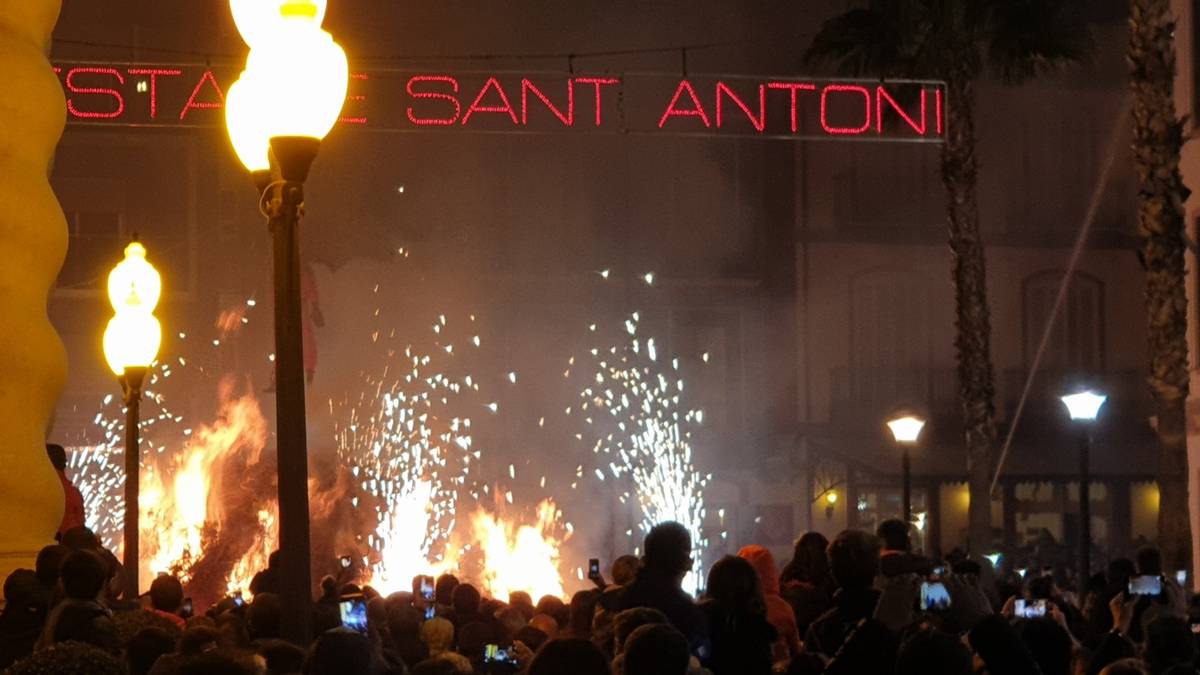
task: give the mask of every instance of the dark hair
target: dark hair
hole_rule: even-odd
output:
[[[1052,576],[1038,576],[1030,579],[1027,585],[1029,595],[1034,599],[1044,599],[1049,600],[1054,598],[1055,583]]]
[[[62,445],[48,443],[45,447],[49,460],[56,470],[62,471],[66,469],[66,455],[65,450]]]
[[[472,621],[462,626],[457,633],[457,653],[473,660],[483,656],[486,644],[494,644],[500,641],[495,630],[490,624],[479,621]]]
[[[1145,630],[1145,643],[1144,658],[1153,673],[1161,673],[1176,665],[1191,663],[1196,658],[1196,645],[1189,625],[1184,619],[1173,616],[1160,616],[1147,623]]]
[[[538,614],[545,614],[554,619],[560,629],[566,627],[569,623],[570,615],[570,611],[566,604],[560,598],[550,595],[546,595],[539,599],[536,608]]]
[[[304,650],[297,646],[283,640],[272,639],[259,642],[256,652],[266,661],[267,669],[267,675],[290,675],[301,672],[305,656]]]
[[[55,644],[46,649],[40,650],[13,664],[3,672],[7,675],[42,675],[58,673],[86,673],[90,675],[126,675],[126,668],[116,657],[106,651],[85,643],[69,641]]]
[[[336,579],[333,576],[327,575],[321,579],[320,586],[322,590],[322,598],[337,599],[338,595],[338,588]]]
[[[692,543],[690,532],[681,524],[672,520],[654,525],[644,539],[644,568],[660,574],[673,575],[683,573],[690,567]]]
[[[751,563],[740,557],[727,555],[715,563],[709,572],[704,601],[714,603],[729,616],[766,615],[766,606],[760,580],[756,571]]]
[[[615,617],[613,622],[615,645],[618,654],[622,651],[629,636],[637,629],[643,626],[650,625],[668,624],[669,620],[663,612],[654,608],[639,607],[621,611]]]
[[[96,600],[103,589],[108,578],[108,570],[101,558],[91,551],[80,550],[71,552],[64,560],[61,567],[61,579],[64,592],[68,598],[80,600]]]
[[[683,634],[669,624],[643,625],[631,633],[625,643],[622,675],[686,675],[689,669],[690,655],[688,642]]]
[[[1095,652],[1092,653],[1085,670],[1085,675],[1098,675],[1107,666],[1123,659],[1133,658],[1137,656],[1137,650],[1134,644],[1126,639],[1107,639],[1101,641]]]
[[[514,641],[519,641],[526,645],[530,650],[536,651],[549,640],[549,636],[541,630],[530,625],[526,625],[517,631],[513,637]]]
[[[94,532],[85,526],[81,525],[70,529],[63,533],[61,540],[61,544],[73,550],[92,549],[97,549],[100,545],[99,541]]]
[[[538,650],[528,669],[528,675],[611,675],[609,664],[602,651],[589,640],[577,638],[557,638],[549,641]]]
[[[175,646],[175,639],[170,632],[158,627],[149,627],[143,629],[131,638],[126,645],[127,659],[131,675],[146,675],[161,655],[173,653]]]
[[[41,585],[36,575],[33,571],[25,569],[16,569],[5,580],[3,586],[3,596],[9,612],[14,612],[19,608],[32,610],[40,604],[45,604],[48,598],[48,593]],[[40,610],[40,616],[45,616],[45,609],[43,606]]]
[[[45,547],[39,551],[36,561],[36,572],[39,583],[48,588],[53,588],[59,579],[61,563],[72,550],[60,544],[53,544]]]
[[[453,594],[459,584],[459,580],[452,574],[446,573],[438,577],[435,583],[435,600],[438,604],[445,605],[452,605]]]
[[[204,626],[193,626],[188,628],[180,635],[177,650],[180,655],[195,655],[216,649],[220,641],[220,633],[217,629]]]
[[[596,607],[600,599],[601,593],[600,589],[587,589],[575,593],[572,597],[569,606],[569,615],[568,624],[574,637],[589,637],[591,634]]]
[[[828,578],[830,571],[829,561],[827,555],[827,550],[829,543],[825,536],[818,532],[808,532],[801,536],[794,545],[792,560],[785,566],[781,574],[781,582],[798,581],[808,583],[816,583]]]
[[[1044,617],[1028,620],[1019,626],[1019,636],[1039,664],[1042,675],[1071,675],[1073,644],[1070,634],[1052,618]]]
[[[272,593],[260,593],[255,596],[246,613],[247,623],[252,639],[276,639],[280,637],[280,626],[282,619],[282,610],[279,597]]]
[[[1138,574],[1145,575],[1159,575],[1163,573],[1161,552],[1155,547],[1148,546],[1142,548],[1137,551],[1135,559]]]
[[[972,574],[978,576],[982,574],[982,566],[978,562],[964,558],[954,563],[951,568],[952,573],[957,574]]]
[[[626,585],[632,582],[635,578],[640,562],[635,555],[622,555],[613,562],[611,569],[612,580],[615,585]]]
[[[901,646],[897,655],[895,671],[895,675],[925,675],[936,672],[940,675],[972,675],[974,671],[972,654],[957,637],[935,630],[921,630],[911,635]]]
[[[453,590],[452,597],[452,605],[457,615],[462,618],[478,615],[481,599],[481,594],[472,584],[460,584]]]
[[[177,578],[165,574],[161,574],[152,582],[149,593],[152,606],[159,611],[174,612],[178,610],[182,604],[184,597],[184,591],[181,583]]]
[[[840,533],[829,546],[828,555],[833,576],[842,588],[862,589],[870,587],[880,570],[880,540],[868,533],[856,530],[847,530]]]
[[[255,671],[254,667],[233,654],[220,651],[213,651],[180,659],[173,672],[178,675],[254,675]]]
[[[910,546],[909,527],[907,523],[897,519],[891,519],[881,522],[876,531],[876,535],[883,541],[883,545],[888,549],[893,550],[908,551]]]
[[[371,671],[371,643],[365,635],[344,629],[335,629],[322,634],[313,646],[308,673],[312,675],[368,675]]]

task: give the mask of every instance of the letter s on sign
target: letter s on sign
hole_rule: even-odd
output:
[[[406,90],[413,99],[443,100],[453,105],[453,117],[418,117],[410,105],[407,109],[407,116],[410,122],[419,126],[445,126],[454,125],[458,120],[461,113],[461,105],[455,95],[437,92],[415,90],[414,86],[423,83],[442,83],[449,84],[451,91],[457,94],[459,90],[459,84],[456,78],[445,76],[430,76],[421,75],[412,77],[407,81]]]
[[[114,68],[81,67],[68,70],[65,81],[68,91],[73,94],[94,94],[110,96],[116,100],[116,111],[103,112],[80,110],[76,107],[72,98],[68,98],[66,102],[69,113],[77,118],[88,119],[110,119],[120,117],[125,109],[125,101],[121,93],[114,89],[99,87],[80,87],[75,84],[74,79],[77,75],[97,74],[110,75],[116,78],[117,82],[123,85],[125,81],[123,75]]]

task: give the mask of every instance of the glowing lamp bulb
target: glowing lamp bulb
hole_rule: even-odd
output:
[[[838,496],[836,492],[830,492],[826,494],[825,499],[828,505],[833,506],[838,500]]]
[[[115,315],[108,323],[103,338],[103,350],[110,369],[118,376],[123,375],[127,367],[148,367],[156,359],[161,342],[161,326],[153,314],[161,295],[161,277],[155,268],[146,259],[146,250],[139,242],[133,242],[125,250],[125,259],[114,268],[108,277],[108,293]]]
[[[1081,421],[1094,421],[1097,417],[1100,409],[1106,401],[1107,396],[1090,391],[1085,391],[1074,394],[1062,396],[1060,400],[1065,404],[1072,420]]]
[[[158,303],[161,293],[161,277],[155,268],[146,259],[146,250],[143,245],[135,241],[128,245],[124,251],[125,257],[109,274],[107,286],[108,295],[112,308],[119,314],[124,310],[134,312],[152,313]]]
[[[888,421],[887,425],[891,431],[896,442],[899,443],[910,444],[916,442],[925,424],[925,420],[913,415],[905,415]]]

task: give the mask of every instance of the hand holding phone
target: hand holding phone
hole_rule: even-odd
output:
[[[343,626],[360,633],[364,634],[368,633],[367,616],[367,607],[365,599],[361,596],[345,596],[339,604],[340,617]]]
[[[1157,596],[1162,594],[1162,578],[1158,575],[1138,575],[1130,578],[1128,588],[1128,595],[1151,596]]]
[[[919,608],[924,611],[941,611],[949,608],[951,604],[951,600],[950,595],[945,585],[940,581],[927,581],[922,582],[920,590]]]
[[[489,644],[485,646],[484,659],[484,663],[500,663],[516,665],[518,663],[512,648],[501,648],[495,644]]]
[[[603,589],[606,587],[606,583],[601,572],[600,565],[600,560],[596,558],[589,559],[588,573],[587,578],[593,582],[598,588]]]
[[[1019,598],[1015,600],[1014,611],[1014,615],[1019,618],[1038,618],[1046,616],[1047,610],[1047,601],[1043,599],[1032,600],[1028,601]]]

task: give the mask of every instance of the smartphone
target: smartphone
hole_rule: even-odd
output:
[[[485,646],[484,659],[484,663],[494,663],[517,664],[516,657],[512,653],[510,648],[501,648],[495,644],[489,644]]]
[[[1187,587],[1187,578],[1188,574],[1186,569],[1175,570],[1175,579],[1177,584],[1181,587]]]
[[[184,598],[180,614],[184,618],[192,618],[194,615],[194,608],[192,598]]]
[[[1157,575],[1141,575],[1132,577],[1131,576],[1128,587],[1128,595],[1155,596],[1162,595],[1162,578]]]
[[[434,581],[431,577],[425,576],[421,578],[421,584],[420,586],[422,598],[427,601],[432,601],[434,598],[435,588]]]
[[[589,579],[598,577],[601,573],[600,566],[600,560],[597,558],[589,559],[589,566],[588,577]]]
[[[1017,599],[1015,602],[1014,612],[1016,617],[1021,618],[1037,618],[1045,616],[1047,609],[1046,600],[1042,599],[1027,601],[1023,599]]]
[[[352,558],[349,556],[343,556],[340,558],[340,562],[342,569],[349,569],[352,564]]]
[[[363,634],[367,634],[367,605],[364,597],[358,596],[347,597],[343,598],[339,604],[340,616],[342,625],[350,629]]]
[[[238,592],[233,593],[232,598],[236,606],[241,607],[245,605],[243,594],[241,591],[236,591]]]
[[[1016,568],[1015,572],[1023,579],[1025,578],[1028,572],[1028,568]]]
[[[944,576],[945,572],[945,566],[937,566],[932,569],[931,575],[935,577],[939,577]]]
[[[1200,635],[1200,623],[1191,623],[1190,625],[1192,633],[1195,634]]]
[[[429,605],[425,610],[424,617],[426,621],[431,620],[436,617],[436,607],[433,605]]]
[[[920,610],[927,611],[939,611],[949,608],[951,603],[951,599],[947,589],[943,583],[939,581],[925,581],[921,583],[919,604]]]

